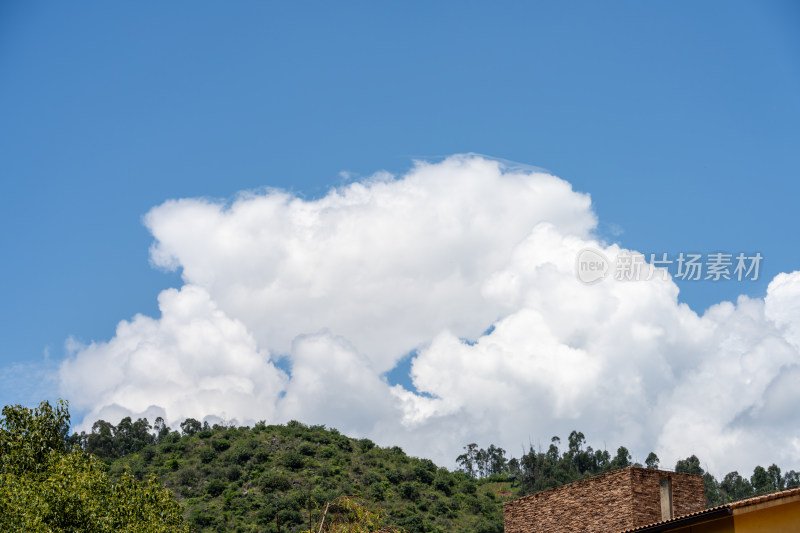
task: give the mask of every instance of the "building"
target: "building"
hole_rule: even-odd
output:
[[[505,533],[560,533],[564,532],[645,533],[800,533],[800,488],[706,509],[702,476],[634,467],[628,467],[511,501],[504,504]]]
[[[800,488],[785,491],[735,502],[653,524],[628,530],[623,533],[660,533],[665,532],[680,533],[800,533]]]
[[[503,506],[505,533],[555,533],[580,531],[588,533],[622,531],[705,510],[705,501],[702,476],[692,474],[682,474],[662,470],[628,467],[507,502]]]

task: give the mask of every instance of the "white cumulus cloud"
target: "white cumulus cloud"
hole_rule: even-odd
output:
[[[240,321],[226,316],[213,302],[203,288],[187,284],[180,291],[173,289],[163,291],[158,298],[162,317],[158,319],[137,315],[132,321],[123,321],[118,325],[115,337],[108,342],[72,346],[74,356],[63,363],[60,370],[61,391],[76,408],[91,410],[86,419],[154,413],[174,421],[189,417],[202,418],[212,414],[227,419],[265,419],[273,416],[275,403],[286,381],[286,376],[272,364],[267,351],[258,348],[252,336]]]
[[[151,210],[144,221],[155,238],[150,257],[158,267],[181,270],[185,285],[159,295],[161,318],[138,317],[121,322],[112,340],[76,347],[59,372],[62,394],[88,413],[84,427],[96,419],[160,414],[173,424],[186,417],[321,423],[451,465],[465,443],[498,444],[517,457],[522,448],[579,428],[595,447],[628,445],[640,460],[652,449],[668,464],[696,452],[717,475],[769,461],[796,468],[800,465],[797,377],[800,373],[800,271],[774,278],[765,298],[717,304],[700,316],[678,300],[678,287],[656,271],[649,281],[615,281],[613,277],[592,285],[581,284],[574,273],[577,252],[589,246],[612,258],[625,251],[592,236],[597,223],[588,195],[575,192],[567,182],[533,168],[511,167],[480,156],[455,156],[436,164],[420,163],[399,178],[380,174],[309,201],[279,190],[242,194],[230,203],[195,198],[170,201]],[[388,384],[383,375],[414,349],[410,375],[416,390]]]

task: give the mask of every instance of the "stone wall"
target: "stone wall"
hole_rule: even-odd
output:
[[[631,485],[633,496],[633,528],[661,521],[660,487],[659,483],[662,478],[670,479],[672,490],[672,498],[673,518],[705,509],[705,500],[703,480],[700,475],[680,474],[673,472],[635,468],[631,468]]]
[[[598,532],[609,533],[661,521],[661,504],[660,479],[667,478],[671,480],[674,517],[705,509],[702,477],[697,475],[681,474],[665,471],[628,467],[521,498],[504,504],[505,533],[525,533]]]

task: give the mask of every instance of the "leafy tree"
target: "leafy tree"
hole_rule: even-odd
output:
[[[676,463],[675,470],[678,473],[686,473],[702,475],[704,474],[704,470],[700,465],[700,460],[694,455],[691,456],[686,458],[687,459],[680,460]]]
[[[521,468],[520,461],[515,458],[511,458],[507,464],[507,469],[509,473],[510,478],[517,479],[521,472]]]
[[[156,442],[160,442],[170,434],[171,430],[166,424],[163,418],[159,416],[157,417],[153,426],[155,432],[154,439]]]
[[[660,461],[658,457],[654,452],[650,452],[645,461],[645,464],[648,469],[658,469]]]
[[[489,459],[487,451],[482,448],[475,453],[475,461],[476,465],[477,477],[482,478],[487,476],[488,470],[488,465]]]
[[[792,469],[785,474],[784,479],[784,485],[786,489],[799,488],[800,486],[800,474]]]
[[[703,474],[704,490],[706,501],[706,507],[714,507],[724,503],[722,494],[720,488],[720,484],[712,474],[707,472]]]
[[[487,450],[488,464],[488,473],[490,476],[503,474],[507,469],[507,461],[505,457],[505,450],[492,444],[491,443]]]
[[[620,446],[617,451],[617,453],[611,463],[612,468],[623,468],[632,465],[632,460],[631,455],[626,447]]]
[[[478,449],[476,443],[471,443],[464,447],[465,453],[458,456],[456,460],[461,467],[461,470],[471,477],[476,477],[476,456]]]
[[[116,428],[110,423],[103,420],[98,420],[93,424],[91,434],[86,437],[84,449],[89,453],[95,454],[100,457],[118,457],[115,436],[115,432]]]
[[[779,491],[784,490],[785,486],[785,482],[781,475],[781,470],[776,464],[772,464],[767,470],[768,475],[770,479],[771,491]]]
[[[139,418],[136,422],[132,422],[131,417],[125,417],[118,424],[114,433],[116,438],[116,452],[120,457],[140,450],[149,444],[154,443],[154,438],[150,433],[152,428],[146,419]]]
[[[740,475],[736,470],[726,475],[720,484],[720,491],[725,502],[733,502],[753,496],[753,489],[751,483]]]
[[[573,457],[579,453],[582,449],[582,447],[585,442],[585,437],[583,433],[573,430],[570,434],[568,438],[568,452],[571,457]]]
[[[549,459],[554,462],[558,461],[559,455],[559,450],[558,446],[560,443],[560,438],[557,436],[553,436],[551,439],[551,443],[548,449],[547,454]]]
[[[48,402],[42,402],[38,408],[32,409],[20,406],[5,406],[0,419],[0,530],[42,533],[81,531],[102,533],[116,531],[157,533],[189,530],[183,520],[181,507],[153,475],[141,484],[125,469],[116,483],[112,483],[101,462],[78,447],[67,449],[67,436],[69,417],[67,402],[59,401],[54,409]]]
[[[66,402],[59,401],[54,410],[48,402],[41,403],[39,407],[32,410],[21,406],[7,406],[3,408],[0,420],[0,473],[17,476],[38,474],[46,470],[51,453],[65,453],[67,448],[66,438],[69,428],[69,416]]]
[[[197,420],[193,418],[188,418],[179,425],[183,434],[191,436],[201,431],[202,429],[202,424]]]
[[[754,491],[757,495],[767,494],[782,490],[784,486],[784,481],[781,475],[780,468],[774,464],[765,470],[762,466],[756,466],[753,474],[750,479],[751,484]]]
[[[750,479],[751,484],[756,494],[765,494],[770,492],[771,485],[768,473],[761,465],[755,467],[753,474]]]
[[[593,472],[597,473],[609,470],[611,467],[611,458],[609,452],[606,450],[595,450],[593,460],[594,467]]]

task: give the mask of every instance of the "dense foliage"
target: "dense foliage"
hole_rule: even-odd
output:
[[[140,482],[125,471],[120,471],[116,481],[112,483],[103,464],[94,457],[77,448],[69,449],[66,438],[69,426],[69,415],[66,402],[59,402],[54,409],[47,401],[34,410],[19,406],[5,406],[0,419],[0,531],[49,532],[171,532],[189,531],[182,514],[182,508],[152,475]]]
[[[313,524],[312,529],[302,532],[306,533],[402,533],[404,530],[385,525],[386,512],[381,509],[374,511],[370,510],[366,505],[347,496],[342,496],[326,504],[318,523]]]
[[[190,418],[181,423],[180,431],[173,431],[159,418],[152,427],[147,420],[125,418],[116,426],[101,420],[95,423],[90,434],[75,434],[68,440],[103,459],[115,479],[129,472],[141,480],[154,472],[185,506],[187,518],[195,531],[265,531],[278,532],[322,531],[393,531],[403,529],[410,532],[461,531],[502,533],[502,502],[514,498],[631,465],[659,468],[659,458],[651,452],[643,465],[634,462],[628,450],[621,445],[614,454],[587,446],[585,436],[576,430],[568,435],[566,449],[560,450],[561,439],[553,436],[546,450],[530,448],[519,459],[506,457],[506,451],[492,444],[485,449],[469,443],[457,460],[460,470],[453,473],[427,460],[408,457],[399,447],[381,448],[368,439],[352,439],[324,426],[310,426],[294,421],[282,426],[232,427],[206,424]],[[732,471],[720,482],[702,469],[700,460],[693,456],[678,462],[674,470],[704,475],[707,504],[716,505],[778,490],[800,486],[800,477],[794,470],[782,475],[778,466],[757,467],[749,480]]]
[[[788,471],[785,475],[781,475],[781,470],[775,463],[768,467],[756,466],[749,479],[742,476],[736,471],[730,472],[719,481],[700,466],[700,460],[693,455],[685,459],[678,461],[675,468],[676,472],[682,472],[698,474],[703,476],[707,503],[708,506],[715,506],[752,497],[789,489],[800,487],[800,473],[793,470]]]
[[[514,458],[506,459],[504,450],[493,445],[486,449],[479,448],[473,443],[464,447],[465,452],[456,459],[464,473],[477,478],[506,477],[516,481],[519,496],[548,489],[630,465],[659,468],[659,458],[652,451],[646,458],[645,465],[633,462],[630,453],[624,446],[619,448],[613,458],[607,450],[594,450],[589,446],[585,446],[585,438],[582,432],[574,431],[569,434],[567,449],[563,452],[559,451],[560,437],[553,437],[547,451],[536,450],[532,447],[518,460]],[[735,471],[728,474],[720,481],[702,468],[700,460],[694,455],[678,461],[674,468],[676,472],[703,475],[707,506],[715,506],[759,495],[768,494],[786,489],[800,487],[800,473],[792,470],[781,476],[781,469],[774,464],[767,468],[757,466],[749,480]]]
[[[152,429],[145,420],[124,419],[117,427],[99,420],[90,434],[72,435],[71,440],[105,460],[113,477],[121,475],[126,467],[138,479],[155,473],[184,505],[190,525],[197,531],[267,531],[296,532],[318,528],[327,504],[336,501],[334,517],[342,517],[343,502],[362,501],[371,515],[379,516],[383,529],[402,528],[411,533],[463,531],[498,533],[503,531],[501,501],[513,495],[505,489],[510,485],[477,480],[461,472],[450,472],[428,460],[409,457],[399,447],[383,448],[366,439],[349,438],[323,426],[307,426],[298,422],[272,427],[260,422],[252,428],[242,427],[208,426],[190,418],[181,425],[182,432],[172,431],[159,423]],[[326,527],[335,528],[341,522],[326,522]]]

